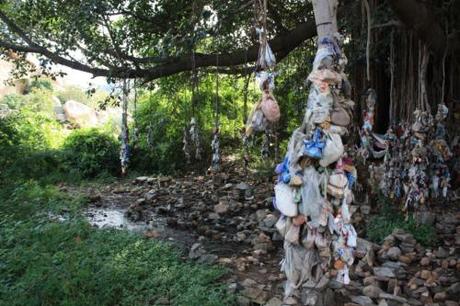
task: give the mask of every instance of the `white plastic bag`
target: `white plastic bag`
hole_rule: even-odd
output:
[[[288,185],[283,183],[278,183],[275,187],[276,208],[284,215],[290,217],[295,217],[298,213],[298,208],[294,201],[294,192],[292,188]]]
[[[276,228],[280,234],[283,238],[285,237],[288,231],[292,224],[291,218],[290,218],[286,216],[281,216],[275,225]]]
[[[273,73],[265,71],[260,71],[256,73],[256,81],[258,85],[260,90],[263,91],[267,89],[271,91],[273,91],[275,87],[274,80],[275,75]]]
[[[322,167],[326,167],[335,162],[338,161],[343,154],[344,150],[344,148],[340,135],[331,133],[327,133],[326,136],[326,144],[324,149],[323,150],[323,156],[321,160],[319,162]]]
[[[285,238],[285,240],[293,244],[299,244],[300,232],[300,226],[295,225],[291,225],[284,238]]]
[[[344,229],[347,233],[347,246],[352,247],[354,247],[353,248],[357,246],[357,234],[355,229],[352,224],[345,224],[344,227]]]
[[[319,187],[320,181],[320,174],[316,171],[314,167],[310,166],[310,167],[305,168],[303,176],[304,180],[303,186],[301,187],[302,201],[300,205],[300,212],[306,216],[310,217],[313,227],[318,227],[324,200],[321,195]]]

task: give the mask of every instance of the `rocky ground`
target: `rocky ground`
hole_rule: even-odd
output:
[[[140,228],[148,238],[168,240],[183,249],[190,259],[207,264],[215,263],[228,267],[231,272],[226,280],[229,290],[236,293],[240,305],[281,305],[283,276],[279,271],[279,263],[283,254],[281,237],[277,233],[274,226],[279,216],[272,208],[272,198],[273,182],[264,182],[246,177],[233,163],[226,163],[220,175],[208,176],[189,175],[178,177],[157,176],[153,177],[142,176],[128,182],[118,182],[99,188],[84,188],[78,191],[87,194],[91,202],[89,216],[96,210],[115,209],[123,211],[128,219],[145,226]],[[441,243],[433,249],[424,249],[411,235],[401,230],[395,230],[380,246],[359,238],[357,253],[357,259],[350,274],[352,281],[347,287],[333,281],[319,285],[334,295],[334,305],[435,305],[456,306],[460,298],[460,211],[457,206],[445,206],[424,217],[426,222],[434,222]],[[359,205],[354,207],[357,224],[368,218],[372,206],[363,199]]]

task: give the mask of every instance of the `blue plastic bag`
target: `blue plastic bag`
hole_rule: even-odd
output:
[[[320,159],[322,158],[323,150],[325,146],[325,141],[321,139],[321,134],[322,134],[320,129],[316,129],[314,133],[313,138],[310,140],[304,140],[305,148],[304,153],[311,158]]]

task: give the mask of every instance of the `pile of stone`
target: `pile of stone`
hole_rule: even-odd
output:
[[[350,294],[351,303],[347,305],[426,305],[447,305],[451,306],[458,305],[460,290],[459,274],[460,268],[460,262],[454,248],[448,249],[440,247],[435,250],[425,249],[414,239],[413,235],[407,233],[402,230],[395,230],[392,234],[385,238],[383,244],[376,253],[376,263],[370,263],[363,259],[356,265],[354,273],[355,282],[347,289]]]

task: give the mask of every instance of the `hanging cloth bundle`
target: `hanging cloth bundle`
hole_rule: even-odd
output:
[[[122,97],[122,117],[121,136],[120,134],[121,142],[120,156],[122,175],[126,175],[128,167],[129,160],[130,154],[129,142],[128,119],[127,109],[128,107],[128,89],[127,80],[125,79],[123,80]]]
[[[246,124],[246,136],[251,136],[255,132],[266,132],[269,128],[269,126],[275,124],[280,119],[280,110],[277,102],[272,93],[274,86],[274,79],[276,74],[273,70],[276,64],[276,59],[271,49],[268,44],[267,37],[267,28],[266,24],[267,14],[267,0],[258,0],[256,3],[256,11],[258,16],[257,20],[259,24],[259,27],[256,26],[256,32],[258,33],[260,45],[256,69],[256,80],[262,93],[262,99],[256,104],[251,113]]]
[[[202,149],[201,146],[201,139],[197,120],[195,117],[195,113],[196,101],[197,97],[196,92],[198,80],[195,63],[195,52],[192,52],[192,69],[193,73],[192,86],[192,95],[191,99],[192,107],[192,116],[190,122],[189,127],[184,129],[183,140],[183,150],[188,164],[192,163],[191,162],[191,150],[193,145],[195,150],[194,157],[197,161],[201,160]]]
[[[213,135],[213,139],[211,145],[212,152],[211,171],[216,172],[220,171],[220,146],[219,133],[220,135],[219,126],[219,76],[218,72],[219,60],[219,56],[217,53],[216,58],[216,86],[215,109],[215,115]]]

